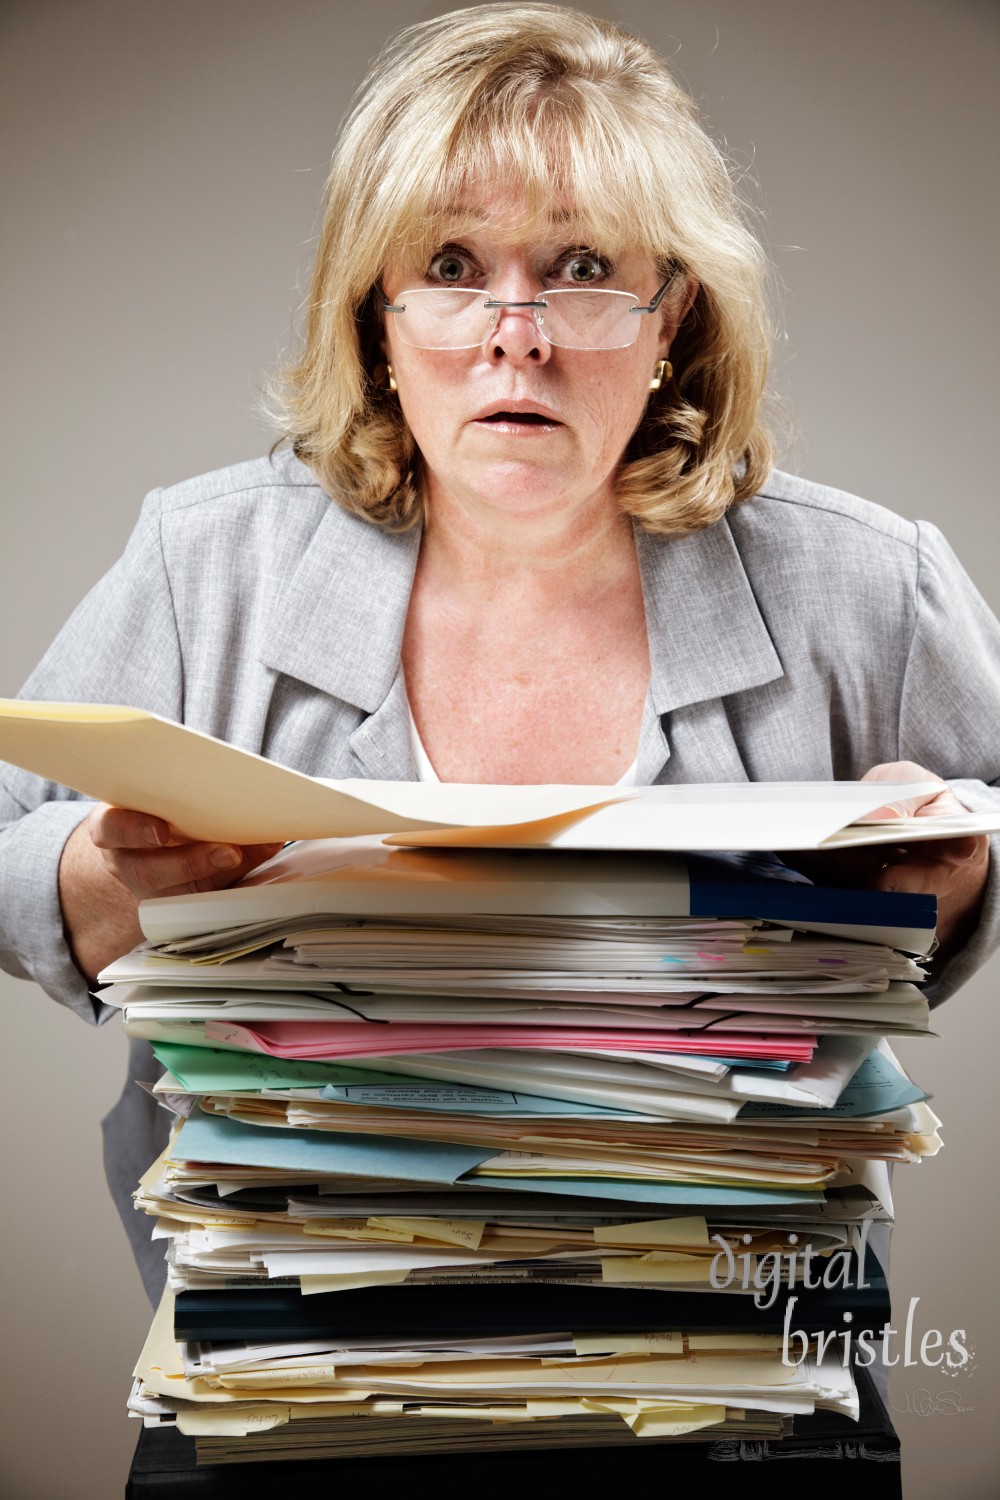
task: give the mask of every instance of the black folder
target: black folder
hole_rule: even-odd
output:
[[[788,1317],[790,1331],[867,1333],[872,1340],[891,1318],[888,1284],[876,1257],[868,1246],[865,1264],[865,1287],[857,1287],[857,1258],[851,1257],[850,1285],[809,1290],[802,1286],[781,1289],[771,1308],[758,1308],[747,1294],[594,1286],[517,1283],[391,1286],[302,1296],[296,1288],[270,1286],[182,1292],[176,1296],[174,1335],[178,1341],[287,1341],[381,1335],[402,1338],[485,1338],[518,1333],[585,1333],[661,1331],[783,1333],[789,1296],[797,1298]]]

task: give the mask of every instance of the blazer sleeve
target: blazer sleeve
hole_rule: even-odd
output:
[[[916,616],[904,681],[900,714],[899,757],[917,762],[948,780],[960,802],[974,812],[1000,811],[1000,625],[936,527],[921,521],[918,525],[918,560]],[[946,964],[925,991],[934,1006],[958,989],[1000,946],[1000,835],[991,840],[990,871],[980,925],[965,948]]]
[[[160,491],[148,496],[125,553],[76,609],[18,696],[36,700],[117,703],[141,707],[175,719],[183,718],[183,662],[161,542]],[[114,1011],[90,994],[87,980],[73,964],[64,934],[56,880],[64,842],[93,805],[72,791],[0,762],[0,967],[17,976],[34,980],[55,999],[91,1022],[105,1021]]]

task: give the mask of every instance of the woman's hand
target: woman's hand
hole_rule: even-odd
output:
[[[76,965],[92,982],[103,967],[143,940],[137,914],[139,901],[150,897],[208,891],[231,885],[278,851],[282,844],[240,846],[182,840],[164,820],[134,811],[97,804],[66,842],[59,868],[59,892],[66,936]]]
[[[935,894],[938,899],[936,966],[951,956],[969,940],[978,925],[989,869],[989,839],[985,836],[965,836],[952,839],[920,841],[911,846],[886,844],[857,849],[803,852],[790,857],[790,862],[817,881],[883,890]],[[884,818],[954,814],[967,811],[942,778],[910,761],[877,765],[866,773],[862,780],[894,782],[916,780],[940,782],[942,790],[903,799],[881,807],[869,816]]]
[[[279,844],[240,846],[224,843],[188,842],[177,836],[166,821],[144,814],[99,803],[85,821],[92,843],[99,852],[107,872],[138,900],[154,897],[217,890],[233,883],[283,847]]]

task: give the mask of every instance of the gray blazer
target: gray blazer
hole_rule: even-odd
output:
[[[635,532],[650,645],[651,679],[639,740],[639,783],[855,778],[878,762],[911,759],[951,781],[961,801],[974,810],[1000,807],[1000,627],[938,531],[839,492],[775,472],[762,492],[711,528],[677,541]],[[420,540],[419,530],[393,535],[332,505],[307,468],[286,452],[151,493],[123,557],[81,603],[22,691],[28,698],[126,703],[147,708],[314,775],[392,779],[414,778],[400,646]],[[55,880],[62,845],[89,805],[73,793],[11,767],[0,766],[0,966],[34,981],[89,1021],[104,1022],[113,1011],[88,991],[65,946]],[[163,1141],[168,1117],[132,1084],[104,1124],[108,1177],[151,1293],[163,1283],[163,1265],[129,1196]],[[1000,941],[1000,881],[991,877],[981,929],[931,988],[934,1002],[954,991]],[[151,1053],[133,1044],[132,1077],[155,1077]]]

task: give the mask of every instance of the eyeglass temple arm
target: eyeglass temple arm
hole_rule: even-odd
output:
[[[668,290],[682,273],[679,266],[673,269],[670,275],[654,295],[648,305],[630,308],[629,312],[633,314],[648,314],[656,312],[661,302]]]

